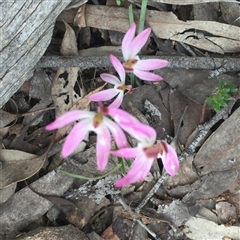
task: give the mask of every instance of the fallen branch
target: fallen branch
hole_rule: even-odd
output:
[[[224,68],[227,72],[236,71],[240,71],[240,58],[219,58],[197,57],[192,57],[170,56],[141,56],[142,59],[161,59],[168,60],[170,63],[169,68],[181,68],[196,69],[215,70],[220,68]],[[102,67],[112,67],[109,57],[105,56],[93,56],[87,57],[73,56],[69,57],[57,56],[50,57],[42,57],[36,66],[36,68],[47,68],[70,67],[91,68]],[[123,58],[118,58],[122,61],[123,61]]]

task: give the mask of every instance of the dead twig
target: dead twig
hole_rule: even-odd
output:
[[[144,230],[145,228],[145,231],[149,233],[155,240],[161,240],[161,238],[157,237],[157,235],[152,231],[144,224],[139,220],[135,220],[137,219],[133,220],[133,222],[132,229],[130,233],[130,237],[129,240],[130,240],[134,239],[132,238],[134,231],[134,227],[137,222]]]
[[[167,175],[168,174],[163,174],[161,178],[159,178],[155,185],[153,187],[150,191],[142,201],[135,209],[135,212],[138,213],[139,213],[141,209],[142,209],[152,196],[156,193],[159,188],[163,183]]]

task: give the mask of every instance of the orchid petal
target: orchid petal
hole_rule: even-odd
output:
[[[136,147],[137,148],[123,148],[119,150],[113,151],[111,151],[111,155],[112,154],[115,156],[119,157],[123,157],[127,159],[129,159],[137,156],[141,150],[140,149]]]
[[[125,61],[128,60],[131,53],[130,45],[134,37],[136,29],[136,25],[134,22],[126,33],[123,39],[122,44],[122,51]]]
[[[46,126],[45,130],[53,130],[61,128],[71,123],[76,121],[77,120],[85,118],[89,118],[94,117],[95,113],[93,112],[78,110],[74,111],[71,111],[64,114],[59,117],[53,122]]]
[[[136,58],[134,57],[139,53],[141,49],[145,44],[146,43],[149,36],[151,32],[151,28],[147,28],[136,36],[128,47],[129,47],[130,53],[128,56],[128,59]]]
[[[97,93],[90,95],[89,98],[91,101],[99,102],[109,100],[116,96],[119,92],[116,89],[112,88],[114,89],[109,89],[101,91]]]
[[[97,134],[97,141],[96,148],[97,162],[98,168],[100,171],[104,171],[106,167],[108,161],[108,157],[110,152],[111,146],[111,136],[109,131],[105,125],[103,125],[98,129]]]
[[[107,118],[104,118],[104,121],[106,125],[112,134],[114,139],[116,143],[118,148],[121,149],[119,148],[124,148],[128,147],[128,144],[127,139],[122,129],[114,122]]]
[[[121,105],[123,100],[124,92],[122,91],[120,92],[119,93],[117,97],[108,107],[111,108],[119,108]]]
[[[151,127],[145,124],[140,123],[124,123],[120,122],[119,125],[123,130],[141,142],[146,143],[146,142],[154,144],[154,143],[156,139],[156,131]]]
[[[159,154],[162,159],[162,164],[163,162],[164,167],[168,173],[172,176],[174,176],[177,169],[178,171],[179,167],[179,161],[176,152],[173,147],[165,142],[160,143],[165,145],[166,151],[164,151],[162,155]]]
[[[104,80],[104,81],[114,85],[118,85],[116,86],[122,85],[121,81],[115,76],[110,74],[104,73],[99,76]]]
[[[91,124],[92,126],[92,121],[89,121],[89,119],[85,119],[75,125],[72,129],[67,137],[62,149],[62,156],[65,157],[69,156],[77,147],[84,138],[86,135],[89,130],[90,132]]]
[[[115,108],[108,108],[108,113],[118,124],[121,123],[137,123],[135,122],[139,123],[139,121],[134,117],[130,114],[123,110]]]
[[[150,170],[152,164],[154,160],[153,158],[146,158],[146,156],[141,154],[142,155],[137,156],[135,160],[132,165],[131,169],[128,172],[126,176],[120,179],[116,182],[115,187],[122,187],[142,180],[146,177]]]
[[[125,80],[126,74],[124,68],[122,64],[114,55],[110,54],[110,59],[112,63],[120,78],[122,85],[125,85]]]
[[[133,73],[139,78],[143,80],[150,81],[159,81],[164,79],[158,75],[148,72],[142,71],[138,69],[135,69],[135,67]]]
[[[141,60],[137,61],[136,65],[134,65],[134,68],[144,71],[154,70],[157,69],[165,67],[170,64],[169,63],[169,62],[165,60],[155,59],[148,59],[146,60]]]

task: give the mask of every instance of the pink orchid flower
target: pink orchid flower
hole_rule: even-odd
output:
[[[151,141],[149,143],[145,142],[144,144],[140,142],[136,148],[125,148],[115,151],[111,151],[112,154],[119,157],[123,157],[127,159],[134,157],[136,157],[131,168],[125,176],[117,181],[115,185],[117,187],[122,187],[145,179],[149,172],[153,162],[157,157],[161,157],[164,166],[167,172],[174,177],[175,171],[179,169],[179,163],[177,155],[174,149],[170,145],[163,141],[155,145],[153,145]]]
[[[152,141],[154,142],[156,138],[156,131],[151,127],[147,125],[142,123],[130,114],[123,110],[115,108],[108,108],[108,113],[106,114],[110,115],[121,128],[130,135],[139,141],[143,143],[149,143],[147,142]]]
[[[65,126],[78,120],[80,120],[72,129],[67,137],[62,150],[62,156],[65,157],[69,156],[76,148],[84,138],[88,132],[92,131],[97,134],[97,143],[96,148],[97,160],[97,164],[100,171],[104,171],[108,160],[108,156],[110,152],[111,146],[111,133],[119,149],[128,147],[127,140],[123,130],[128,133],[134,137],[138,136],[138,138],[143,140],[150,138],[154,134],[154,130],[150,127],[141,123],[134,117],[130,114],[120,109],[110,108],[102,106],[98,106],[98,113],[94,112],[81,110],[77,110],[68,112],[59,117],[53,122],[47,126],[46,125],[46,130],[53,130],[61,128]],[[108,118],[106,115],[110,115],[115,121],[115,122]]]
[[[77,147],[81,142],[89,131],[94,131],[97,135],[96,153],[97,157],[97,164],[100,171],[104,171],[108,161],[108,156],[110,152],[111,146],[111,133],[118,147],[118,148],[127,147],[128,145],[126,137],[123,131],[117,124],[107,117],[106,116],[106,108],[100,106],[97,113],[88,111],[80,110],[71,111],[66,113],[59,117],[52,123],[46,126],[46,130],[53,130],[61,128],[65,126],[78,120],[80,120],[72,129],[67,137],[62,149],[62,156],[65,157],[69,156]]]
[[[117,96],[117,97],[109,106],[109,107],[116,108],[120,107],[123,100],[124,92],[126,90],[128,90],[131,94],[132,90],[132,86],[130,85],[125,85],[125,75],[126,77],[125,71],[122,64],[121,63],[115,56],[111,55],[110,54],[110,59],[112,63],[120,78],[120,79],[113,75],[104,73],[100,75],[103,80],[114,85],[113,89],[104,90],[97,93],[91,95],[89,98],[92,101],[100,102],[109,100]]]
[[[170,63],[166,60],[154,59],[140,60],[140,59],[137,55],[146,42],[151,32],[151,29],[149,28],[146,29],[140,33],[134,38],[134,37],[136,30],[136,25],[134,22],[132,25],[125,35],[122,42],[122,52],[124,57],[125,63],[123,63],[124,68],[126,72],[132,72],[139,78],[143,80],[152,81],[159,81],[163,79],[163,78],[158,75],[148,72],[148,71],[157,69],[162,68],[168,65]]]

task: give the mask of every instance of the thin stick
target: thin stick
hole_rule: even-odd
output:
[[[170,56],[139,56],[143,59],[161,59],[169,61],[171,63],[166,67],[173,68],[178,68],[199,69],[203,69],[214,70],[218,69],[223,68],[228,72],[233,71],[240,71],[240,58],[219,58],[197,57],[192,57]],[[109,67],[113,67],[108,56],[93,56],[89,57],[71,56],[65,57],[67,56],[55,56],[47,57],[46,56],[41,58],[41,59],[36,66],[36,68],[45,68],[50,67],[48,68],[69,67],[79,67],[83,69],[86,68]],[[123,61],[123,57],[119,57],[119,61]]]
[[[159,188],[163,183],[166,177],[165,173],[163,176],[162,174],[162,177],[158,179],[158,180],[154,186],[143,200],[135,209],[136,214],[137,213],[141,212],[140,211],[154,194],[156,193]]]

